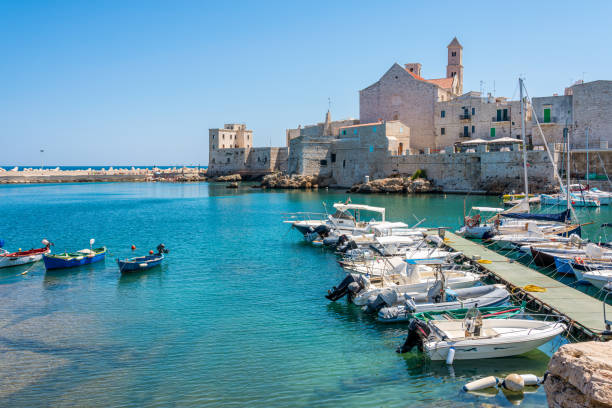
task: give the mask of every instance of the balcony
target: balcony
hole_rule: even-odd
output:
[[[460,116],[459,114],[459,119],[462,120],[471,120],[471,115],[469,114],[461,114]]]
[[[461,131],[463,132],[459,132],[459,137],[462,137],[467,138],[471,137],[472,133],[470,132],[465,132]]]

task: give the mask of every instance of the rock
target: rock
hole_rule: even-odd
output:
[[[226,188],[228,188],[237,189],[239,186],[237,182],[233,182],[226,186]]]
[[[544,384],[548,399],[549,407],[557,408],[592,407],[612,407],[612,358],[612,342],[584,342],[580,343],[567,344],[559,348],[550,360],[548,368],[549,374]]]
[[[358,193],[423,193],[436,191],[431,182],[421,178],[413,180],[407,177],[396,176],[382,179],[376,179],[366,183],[360,183],[352,186],[349,192]]]
[[[314,187],[318,188],[321,184],[316,176],[294,175],[286,175],[282,173],[273,173],[263,177],[261,185],[262,188],[291,189],[309,189]]]
[[[213,181],[220,182],[232,182],[241,181],[242,179],[242,177],[238,174],[233,174],[231,175],[219,176],[213,179]]]

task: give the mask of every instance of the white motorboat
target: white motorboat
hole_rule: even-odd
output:
[[[422,265],[416,265],[408,268],[407,263],[402,261],[397,267],[392,270],[392,273],[384,274],[379,277],[367,278],[363,279],[363,288],[354,296],[353,301],[356,305],[363,306],[369,301],[385,291],[393,291],[399,296],[415,296],[428,290],[436,282],[436,274],[441,273],[428,266]],[[479,281],[481,277],[479,274],[468,271],[450,269],[441,271],[444,275],[447,288],[456,289],[471,287]]]
[[[599,289],[603,289],[607,286],[612,286],[612,269],[602,269],[600,270],[593,270],[586,272],[582,272],[582,279],[588,282]]]
[[[567,330],[566,324],[559,322],[533,320],[520,318],[496,319],[484,319],[475,317],[458,320],[432,320],[427,323],[419,323],[416,319],[411,322],[411,330],[406,341],[398,351],[407,352],[415,345],[419,345],[431,360],[441,361],[465,360],[504,357],[518,355],[531,351],[546,343]]]
[[[46,240],[41,241],[45,246],[41,248],[32,249],[25,251],[8,252],[0,247],[0,268],[4,268],[32,263],[42,260],[43,254],[49,253],[51,243]]]
[[[572,206],[577,207],[600,207],[600,201],[596,198],[589,198],[575,194],[570,193],[570,201]],[[541,194],[541,205],[562,206],[567,206],[567,196],[564,194],[555,194],[553,195]]]

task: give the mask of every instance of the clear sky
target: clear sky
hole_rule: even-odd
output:
[[[516,1],[420,2],[406,1],[244,2],[224,1],[60,1],[0,0],[0,165],[78,165],[145,165],[206,164],[208,129],[229,122],[244,122],[254,131],[255,146],[284,145],[286,128],[322,121],[331,97],[332,118],[359,117],[358,91],[375,82],[393,63],[422,62],[422,76],[434,79],[445,75],[446,46],[455,35],[464,47],[464,90],[480,90],[482,80],[486,91],[501,96],[517,98],[517,77],[523,73],[530,96],[552,95],[577,80],[612,79],[612,2]]]

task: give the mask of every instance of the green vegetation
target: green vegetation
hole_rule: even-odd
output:
[[[411,177],[412,181],[413,180],[420,178],[427,179],[427,177],[426,170],[420,169],[418,169]]]

